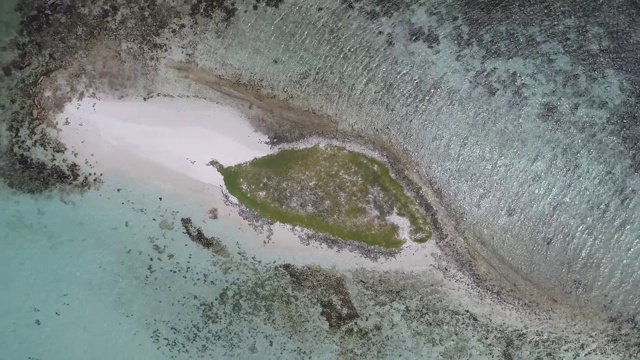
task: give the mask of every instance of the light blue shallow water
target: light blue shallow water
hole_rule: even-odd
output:
[[[0,293],[2,327],[0,339],[3,359],[33,358],[38,359],[140,359],[163,358],[150,339],[150,330],[145,324],[148,309],[158,306],[161,297],[148,287],[141,286],[147,273],[145,257],[149,256],[148,236],[162,236],[159,228],[149,228],[153,223],[149,218],[156,215],[157,209],[146,215],[132,211],[133,204],[121,205],[127,193],[112,192],[111,200],[97,192],[90,193],[83,197],[72,196],[73,204],[66,204],[57,199],[35,199],[28,196],[10,195],[3,188],[2,197],[0,236],[3,240],[1,258],[2,289]],[[185,237],[181,237],[182,243],[174,245],[172,249],[180,260],[186,262],[185,246],[193,248]],[[176,281],[174,287],[179,286],[182,282]],[[129,227],[125,227],[126,220],[130,222]]]
[[[209,29],[199,34],[190,50],[201,65],[259,80],[267,88],[302,105],[334,116],[344,127],[380,133],[409,152],[459,215],[466,239],[507,274],[514,270],[565,301],[637,318],[639,281],[638,160],[633,150],[633,126],[624,127],[624,111],[637,107],[633,37],[619,45],[604,14],[583,9],[559,22],[561,30],[551,22],[530,23],[520,11],[512,21],[492,7],[453,2],[401,3],[392,15],[372,18],[363,2],[290,3],[240,15],[222,31]],[[229,245],[248,240],[228,224],[201,222],[206,209],[164,189],[112,178],[100,190],[81,195],[43,197],[18,194],[0,186],[0,360],[25,359],[358,358],[574,358],[589,358],[589,347],[607,345],[588,338],[582,343],[543,331],[520,332],[452,311],[451,301],[436,290],[405,279],[396,283],[379,274],[389,291],[381,294],[360,285],[350,284],[370,336],[365,343],[350,335],[329,332],[316,301],[298,292],[271,267],[237,254],[225,262],[192,243],[179,227],[180,216],[192,216],[210,234],[218,235]],[[0,6],[2,42],[12,35],[18,20],[5,1]],[[432,37],[410,41],[417,25],[440,36],[437,47]],[[610,11],[633,15],[637,8],[621,1]],[[637,35],[634,24],[619,16],[620,28]],[[175,223],[174,231],[161,230],[158,225],[163,218]],[[2,96],[10,96],[8,79],[2,86]],[[532,19],[545,12],[533,6]],[[619,64],[628,56],[628,68]],[[349,275],[366,282],[374,279]],[[11,54],[2,52],[3,63]]]
[[[329,359],[371,354],[376,358],[430,358],[440,353],[468,357],[472,350],[487,357],[487,349],[471,340],[478,335],[472,332],[466,337],[462,328],[455,330],[458,344],[440,320],[428,329],[412,323],[416,319],[403,319],[403,309],[377,305],[363,298],[358,310],[371,317],[370,326],[385,326],[377,342],[366,345],[330,334],[314,303],[292,290],[288,282],[275,276],[269,264],[261,264],[233,250],[235,241],[251,241],[229,224],[195,219],[208,211],[203,204],[166,193],[166,189],[112,179],[100,190],[64,198],[39,198],[11,193],[3,187],[0,211],[0,236],[3,240],[0,255],[1,292],[0,359],[268,359]],[[230,261],[217,258],[188,239],[178,224],[181,216],[193,216],[195,224],[222,238],[234,254]],[[158,224],[164,219],[176,225],[175,230],[162,230]],[[439,299],[437,293],[431,292],[427,299]],[[426,333],[436,329],[437,333],[423,339]],[[428,307],[441,307],[440,299]]]
[[[100,190],[66,198],[37,198],[12,193],[3,188],[0,212],[0,239],[2,239],[0,265],[2,288],[0,295],[2,325],[0,340],[0,359],[103,359],[282,358],[298,358],[294,342],[262,322],[258,313],[254,320],[237,318],[226,312],[219,299],[222,289],[256,272],[250,262],[235,254],[238,263],[230,262],[223,266],[209,253],[191,241],[182,231],[180,216],[202,216],[207,210],[198,202],[187,203],[162,189],[125,181],[111,181]],[[233,245],[234,240],[246,240],[228,224],[213,224],[206,228]],[[219,326],[203,319],[203,302],[211,302],[222,312]],[[162,230],[158,224],[164,219],[175,225],[175,230]],[[322,343],[307,347],[323,359]],[[217,339],[203,340],[217,330],[226,334]],[[276,345],[265,346],[263,338],[274,337]],[[194,217],[195,225],[206,225],[200,220]],[[311,340],[302,334],[297,341]]]

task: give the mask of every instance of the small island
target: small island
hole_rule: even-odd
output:
[[[386,248],[398,248],[409,241],[423,243],[430,239],[431,233],[429,222],[421,210],[405,192],[403,186],[392,177],[387,167],[381,162],[360,153],[336,146],[315,146],[301,149],[288,149],[233,166],[225,167],[213,159],[210,164],[222,174],[227,191],[248,208],[269,219],[290,225],[299,226],[344,240],[352,240]]]

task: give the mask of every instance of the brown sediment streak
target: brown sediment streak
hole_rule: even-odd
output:
[[[258,86],[254,86],[226,78],[193,64],[181,62],[175,62],[170,65],[186,78],[194,82],[210,88],[224,95],[249,107],[249,115],[258,114],[250,117],[254,126],[260,131],[274,138],[276,142],[280,140],[287,142],[298,140],[307,136],[315,135],[322,136],[335,136],[338,131],[338,126],[336,121],[327,116],[317,114],[311,111],[297,108],[285,102],[274,96],[265,95]],[[286,135],[282,130],[286,125]]]

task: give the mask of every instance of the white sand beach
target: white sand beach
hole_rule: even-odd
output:
[[[218,105],[202,99],[160,97],[148,99],[137,98],[119,99],[103,97],[99,99],[89,97],[68,104],[63,112],[57,116],[60,139],[67,145],[76,161],[90,167],[91,172],[103,173],[107,182],[110,175],[124,176],[136,180],[169,186],[177,191],[202,200],[208,208],[215,207],[219,209],[220,221],[230,221],[248,234],[247,238],[256,240],[242,245],[249,253],[254,253],[266,260],[283,259],[301,264],[316,263],[346,268],[359,267],[371,267],[382,269],[421,270],[433,263],[433,252],[438,250],[431,243],[421,244],[407,242],[400,255],[393,259],[376,263],[357,254],[346,251],[339,252],[316,245],[304,245],[289,226],[277,224],[273,227],[273,234],[269,240],[266,234],[258,234],[238,213],[237,208],[225,204],[223,195],[224,187],[221,175],[209,163],[213,158],[227,167],[275,152],[266,142],[268,137],[255,131],[245,116],[231,107]]]
[[[81,101],[69,104],[58,118],[62,136],[67,146],[82,154],[89,154],[103,170],[123,171],[129,174],[144,175],[148,162],[208,184],[222,185],[222,176],[212,167],[206,164],[214,158],[225,166],[241,163],[271,152],[269,145],[265,145],[266,137],[253,131],[246,119],[234,109],[215,105],[203,100],[174,98],[134,99],[121,100],[109,99],[101,100],[86,98]]]

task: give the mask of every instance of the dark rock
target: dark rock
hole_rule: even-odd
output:
[[[181,223],[186,233],[191,240],[199,244],[205,248],[209,249],[216,255],[224,257],[229,257],[230,253],[217,237],[208,237],[203,233],[202,229],[194,225],[190,218],[181,218]]]
[[[11,66],[10,65],[6,65],[2,67],[2,71],[5,76],[11,76],[13,72],[13,70]]]
[[[264,0],[265,6],[275,8],[279,8],[279,7],[283,2],[283,0]],[[256,4],[260,4],[263,0],[256,0]]]
[[[224,0],[196,0],[191,6],[189,15],[197,21],[197,16],[201,16],[208,19],[212,19],[217,13],[224,23],[229,22],[236,14],[238,9],[234,1]]]
[[[559,111],[558,106],[551,102],[546,102],[540,106],[542,107],[538,114],[538,119],[544,122],[548,123],[555,122],[559,124],[560,120],[558,119]]]
[[[214,207],[209,210],[209,218],[213,220],[218,219],[218,209]]]
[[[288,142],[287,135],[283,134],[272,134],[268,136],[268,140],[265,144],[270,145],[272,146],[277,145]]]
[[[393,47],[395,43],[393,38],[393,34],[392,33],[388,33],[387,32],[385,41],[388,47]]]
[[[278,267],[288,274],[294,287],[300,290],[308,291],[318,302],[321,308],[321,314],[327,322],[331,330],[337,330],[357,319],[359,315],[353,303],[344,278],[337,274],[330,273],[329,271],[318,267],[311,266],[299,267],[289,264],[285,264]]]
[[[408,35],[410,41],[415,42],[421,41],[426,44],[430,48],[434,48],[440,44],[440,40],[438,35],[432,27],[429,27],[426,32],[423,27],[414,24],[409,28]]]
[[[40,193],[61,186],[76,186],[84,190],[90,188],[92,184],[96,184],[99,180],[96,178],[90,178],[87,176],[82,176],[79,165],[75,163],[71,163],[63,165],[53,164],[49,164],[41,160],[30,157],[24,154],[9,153],[8,171],[2,173],[8,187],[27,193]]]
[[[396,13],[407,10],[411,7],[412,2],[408,0],[395,0],[391,1],[387,0],[341,0],[348,10],[355,10],[365,15],[367,19],[373,21],[382,18],[392,18]]]

